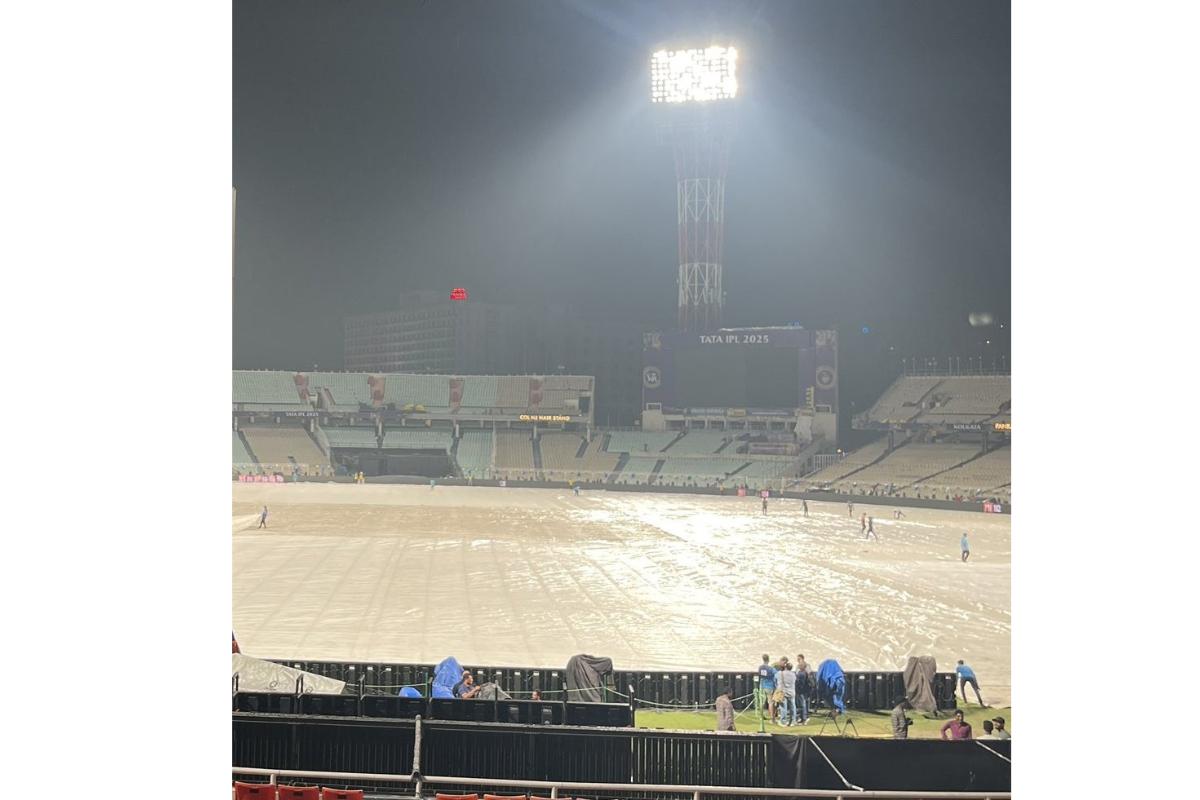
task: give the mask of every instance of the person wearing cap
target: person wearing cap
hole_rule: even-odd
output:
[[[733,690],[728,687],[724,687],[716,699],[715,703],[717,716],[717,720],[716,731],[735,731],[734,711],[731,700],[733,695]]]
[[[944,724],[941,729],[940,733],[942,740],[968,740],[973,739],[971,725],[964,721],[964,715],[962,710],[955,710],[953,718]],[[947,737],[947,731],[951,733]]]
[[[991,720],[994,724],[995,734],[995,738],[1004,740],[1012,738],[1010,733],[1006,729],[1006,723],[1004,717],[998,716]]]

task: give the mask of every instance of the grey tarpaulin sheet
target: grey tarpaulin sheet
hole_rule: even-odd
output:
[[[565,677],[568,700],[580,702],[603,702],[603,676],[613,671],[613,664],[611,658],[586,655],[575,655],[570,658],[565,669]]]
[[[909,657],[904,670],[905,696],[914,709],[926,713],[937,713],[936,701],[932,692],[931,684],[936,672],[936,660],[931,656]]]
[[[304,675],[304,693],[329,694],[341,694],[346,684],[342,681],[325,677],[235,652],[232,656],[232,674],[238,675],[238,691],[294,693],[296,689],[296,681],[299,676]]]

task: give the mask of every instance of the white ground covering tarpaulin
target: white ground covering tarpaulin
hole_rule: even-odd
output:
[[[342,681],[318,675],[235,652],[232,656],[232,675],[238,676],[238,691],[292,693],[296,691],[298,677],[304,675],[303,693],[324,694],[341,694],[346,684]]]
[[[233,622],[242,650],[265,658],[436,663],[452,652],[465,664],[561,668],[574,653],[603,653],[617,669],[676,670],[753,670],[765,654],[805,655],[811,665],[833,657],[847,670],[903,670],[909,656],[930,654],[944,665],[963,659],[975,669],[985,701],[998,706],[1008,700],[1010,677],[1010,516],[909,508],[896,520],[892,506],[857,503],[852,518],[845,504],[810,501],[807,519],[799,500],[773,499],[765,516],[758,497],[704,496],[556,489],[299,483],[233,485]],[[872,514],[879,541],[863,539],[859,514]],[[973,546],[969,562],[961,562],[959,541],[966,530]],[[255,528],[263,503],[270,508],[267,530]]]

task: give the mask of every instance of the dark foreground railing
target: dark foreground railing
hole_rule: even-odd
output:
[[[609,784],[623,788],[588,792],[585,797],[666,798],[679,795],[677,791],[633,790],[630,785],[706,787],[705,798],[721,798],[719,787],[838,790],[849,796],[872,790],[1007,793],[1010,789],[1010,741],[946,742],[935,740],[888,740],[632,729],[572,728],[418,720],[386,720],[289,717],[237,713],[233,719],[233,761],[236,778],[262,780],[262,776],[236,770],[242,768],[414,776],[408,794],[421,791],[421,783],[435,783],[438,791],[513,793],[514,784],[487,781]],[[355,779],[341,785],[401,793],[394,782]]]
[[[617,670],[607,678],[606,701],[628,703],[632,685],[637,707],[691,708],[712,705],[722,687],[728,686],[733,689],[736,707],[740,710],[751,705],[757,674],[751,671],[673,671]],[[362,685],[366,693],[394,694],[403,686],[424,687],[431,681],[435,664],[288,660],[274,659],[278,663],[347,682],[349,692]],[[565,700],[563,668],[470,666],[463,665],[474,673],[478,682],[494,682],[517,699],[523,699],[536,690],[547,700]],[[905,693],[902,671],[878,671],[874,672],[846,672],[846,702],[847,708],[861,710],[890,710]],[[956,674],[938,672],[932,686],[938,709],[955,709]],[[813,708],[821,708],[815,689],[809,694]]]

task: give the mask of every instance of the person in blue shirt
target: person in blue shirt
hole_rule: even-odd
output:
[[[960,680],[960,687],[964,704],[967,702],[966,689],[967,684],[970,683],[976,695],[978,702],[981,707],[987,707],[982,700],[976,676],[972,668],[967,665],[960,659],[957,663],[956,671]]]
[[[760,700],[759,707],[761,716],[762,709],[766,708],[773,721],[775,714],[774,702],[772,698],[776,688],[776,669],[769,664],[769,654],[763,654],[762,661],[757,670],[758,679],[758,690],[760,694]]]
[[[970,554],[970,550],[967,533],[964,532],[960,541],[961,549],[961,560],[965,563],[968,559]]]

